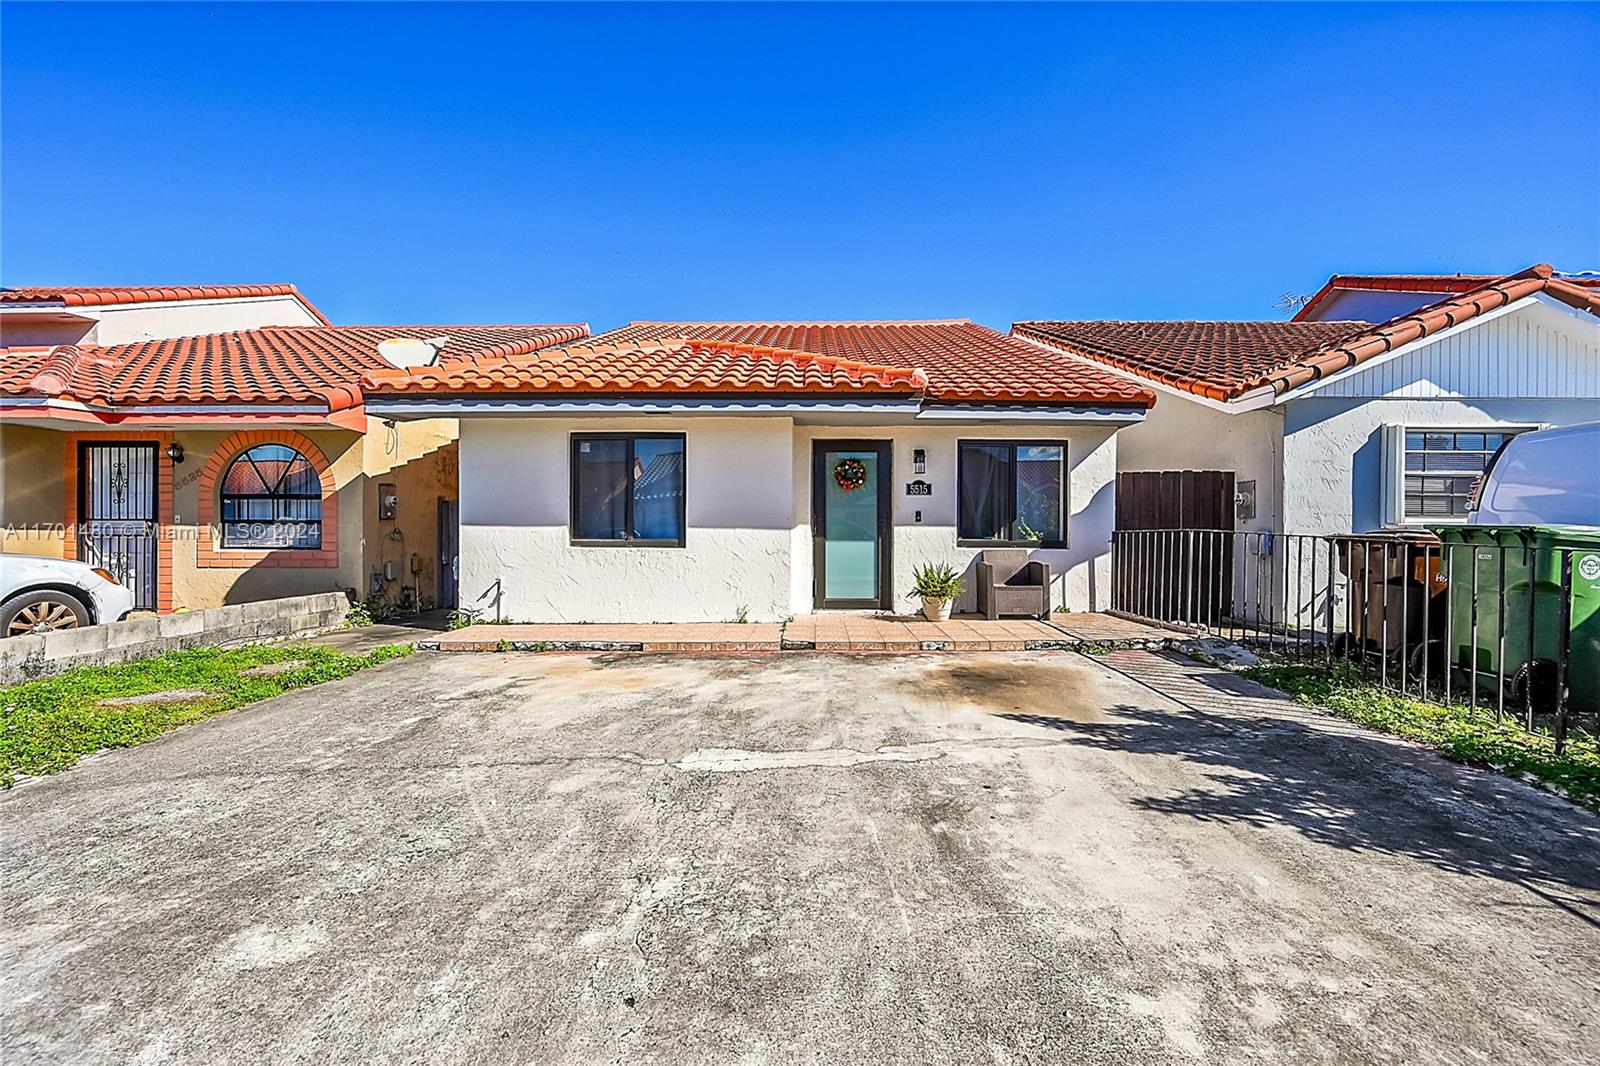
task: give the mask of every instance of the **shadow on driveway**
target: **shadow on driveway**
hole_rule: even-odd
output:
[[[1600,929],[1600,817],[1496,774],[1459,768],[1413,744],[1328,719],[1248,680],[1211,670],[1239,684],[1223,688],[1186,670],[1184,680],[1231,694],[1249,709],[1214,713],[1182,698],[1187,714],[1120,703],[1108,709],[1111,721],[1089,722],[1049,715],[1006,713],[998,716],[1066,734],[1076,743],[1105,750],[1172,757],[1203,765],[1211,786],[1137,799],[1137,807],[1164,815],[1260,827],[1287,826],[1315,842],[1339,849],[1406,856],[1454,873],[1496,878],[1517,884]]]

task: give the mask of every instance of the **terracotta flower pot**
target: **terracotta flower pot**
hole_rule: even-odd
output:
[[[927,620],[935,622],[942,622],[947,621],[951,618],[952,603],[951,599],[940,599],[924,597],[921,601],[922,607],[922,612]]]

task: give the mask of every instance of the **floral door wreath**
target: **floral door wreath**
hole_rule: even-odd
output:
[[[864,487],[868,478],[868,468],[862,460],[855,458],[843,458],[834,466],[833,475],[835,481],[843,491],[850,492]]]

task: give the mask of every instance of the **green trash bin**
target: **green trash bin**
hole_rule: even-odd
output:
[[[1600,713],[1600,528],[1576,526],[1433,526],[1443,545],[1445,574],[1449,585],[1449,627],[1446,650],[1463,698],[1475,675],[1478,689],[1492,694],[1500,677],[1506,679],[1506,708],[1520,711],[1531,702],[1534,712],[1547,713],[1555,710],[1559,659],[1566,643],[1566,675],[1571,713]],[[1562,597],[1563,556],[1571,553],[1571,597]],[[1571,608],[1564,617],[1563,598]],[[1505,660],[1501,663],[1502,629]]]

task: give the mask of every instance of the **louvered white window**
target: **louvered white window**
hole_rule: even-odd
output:
[[[1415,524],[1460,522],[1466,519],[1475,485],[1503,443],[1530,426],[1467,429],[1390,425],[1384,427],[1385,475],[1385,521],[1390,524],[1406,523]]]

